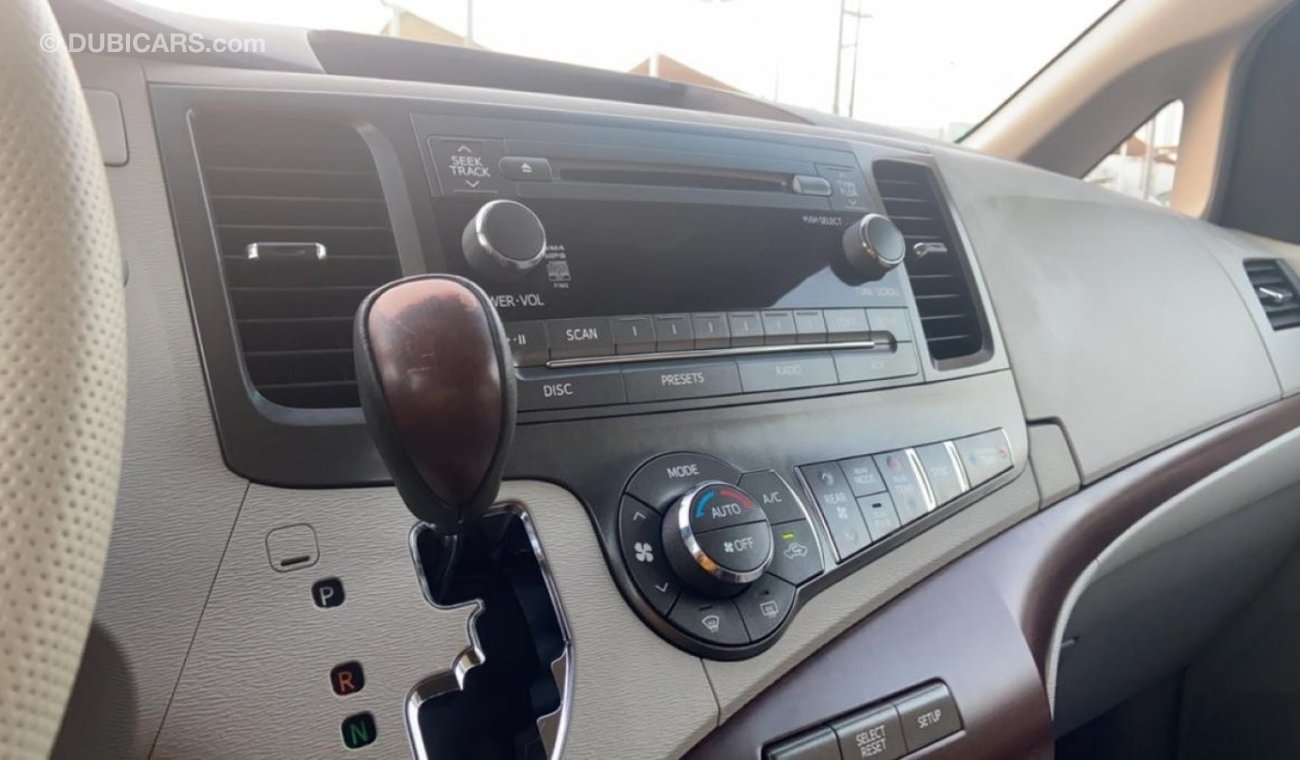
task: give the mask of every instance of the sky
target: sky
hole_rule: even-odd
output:
[[[460,35],[466,31],[467,6],[473,5],[475,42],[493,50],[615,70],[628,70],[657,50],[753,95],[830,112],[834,109],[837,41],[842,0],[391,0]],[[862,0],[854,118],[938,135],[978,122],[1102,14],[1116,0]],[[381,0],[139,0],[172,10],[246,21],[378,33],[391,14]],[[843,106],[847,106],[850,59],[845,55]],[[850,38],[855,21],[847,16],[845,36]]]

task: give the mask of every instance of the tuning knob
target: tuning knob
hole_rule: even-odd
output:
[[[845,230],[843,237],[844,254],[849,264],[855,271],[869,279],[878,279],[903,261],[906,251],[905,238],[896,225],[887,217],[877,214],[867,214]]]
[[[703,594],[713,596],[733,596],[761,577],[772,560],[773,546],[771,527],[767,516],[754,498],[736,486],[720,482],[705,482],[684,495],[667,511],[662,528],[665,553],[671,567],[686,585]]]
[[[546,251],[546,235],[544,227],[536,214],[524,204],[509,199],[497,199],[484,204],[467,225],[462,236],[463,252],[470,266],[479,273],[498,279],[512,279],[521,277],[542,261]]]

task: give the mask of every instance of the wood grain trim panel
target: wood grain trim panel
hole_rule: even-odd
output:
[[[693,749],[689,758],[760,758],[763,745],[899,693],[926,681],[943,680],[952,690],[963,718],[963,731],[908,758],[1049,758],[1053,756],[1051,715],[1044,678],[1056,622],[1072,584],[1104,548],[1154,508],[1223,467],[1300,425],[1300,397],[1291,397],[1237,417],[1158,452],[1114,474],[1012,528],[927,579],[846,632],[784,676]]]

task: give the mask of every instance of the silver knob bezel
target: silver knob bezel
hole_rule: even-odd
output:
[[[521,274],[532,269],[543,260],[547,251],[547,237],[545,228],[540,219],[533,210],[524,204],[514,200],[501,198],[490,201],[482,206],[475,214],[472,221],[475,241],[483,253],[488,255],[493,263],[504,269]],[[484,229],[487,218],[493,209],[503,206],[516,206],[524,210],[536,223],[542,234],[541,244],[538,252],[528,259],[515,259],[502,253],[493,246]]]
[[[863,216],[848,229],[853,241],[846,236],[845,247],[851,264],[855,264],[854,259],[858,249],[865,265],[879,267],[882,274],[902,264],[906,257],[906,238],[889,217],[880,214],[870,213]],[[872,223],[886,223],[896,231],[903,242],[900,255],[894,258],[886,258],[877,247],[872,244],[867,229]]]
[[[752,583],[762,577],[771,563],[774,553],[774,541],[769,541],[768,551],[764,559],[758,567],[752,571],[742,572],[733,571],[720,565],[705,553],[699,544],[690,523],[690,507],[695,497],[708,487],[721,486],[738,489],[735,484],[717,480],[700,483],[681,497],[674,507],[676,514],[676,529],[690,557],[703,572],[723,583],[741,585]]]

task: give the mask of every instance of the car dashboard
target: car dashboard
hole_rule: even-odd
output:
[[[549,689],[536,714],[541,757],[811,757],[833,745],[909,757],[1050,756],[1058,613],[1078,572],[1148,511],[1240,453],[1286,433],[1276,420],[1300,415],[1288,396],[1300,383],[1294,336],[1273,331],[1252,287],[1251,268],[1276,257],[1248,237],[1033,168],[828,117],[712,112],[658,104],[371,76],[229,68],[86,55],[77,60],[107,155],[120,139],[122,162],[108,167],[126,261],[131,374],[126,458],[117,525],[90,650],[102,679],[130,684],[131,718],[102,728],[114,751],[172,756],[431,757],[425,735],[440,696],[470,689],[487,656],[474,628],[492,604],[437,602],[418,571],[421,538],[365,429],[352,357],[353,316],[364,295],[391,280],[428,273],[458,274],[482,287],[502,317],[514,358],[520,415],[500,500],[555,612],[537,676]],[[900,267],[873,259],[865,219],[892,219],[907,247]],[[693,577],[700,551],[729,571]],[[514,256],[511,248],[540,236],[541,255]]]

